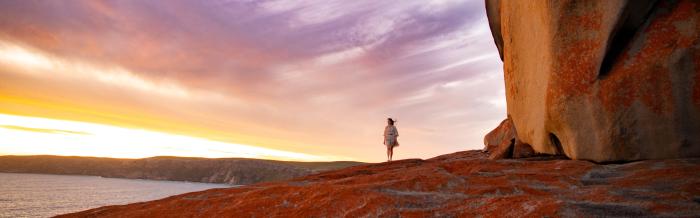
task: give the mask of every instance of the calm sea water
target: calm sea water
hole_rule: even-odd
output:
[[[79,211],[102,206],[132,203],[158,199],[177,194],[214,188],[231,187],[227,185],[218,184],[196,183],[144,180],[105,178],[93,176],[81,176],[59,175],[1,173],[0,173],[0,217],[43,217]]]

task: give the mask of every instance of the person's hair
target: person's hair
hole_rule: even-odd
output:
[[[387,118],[388,121],[392,124],[396,123],[395,122],[395,120],[391,118]]]

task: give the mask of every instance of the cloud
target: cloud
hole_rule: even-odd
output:
[[[222,131],[239,132],[260,138],[272,137],[291,145],[277,145],[289,149],[305,149],[368,160],[381,160],[381,154],[365,154],[362,150],[372,150],[386,115],[400,117],[400,128],[416,134],[401,134],[406,145],[434,145],[435,150],[406,146],[406,156],[427,157],[451,151],[481,147],[481,136],[505,116],[504,98],[501,64],[490,34],[485,16],[483,1],[400,1],[252,1],[240,0],[218,1],[128,1],[0,1],[0,41],[66,63],[76,63],[94,68],[89,72],[116,72],[102,69],[119,69],[119,73],[88,74],[81,76],[62,74],[62,79],[35,76],[21,80],[29,93],[36,81],[41,80],[69,93],[70,99],[89,99],[96,103],[100,98],[97,93],[123,93],[102,95],[149,113],[171,116]],[[174,87],[181,93],[196,93],[180,99],[165,99],[142,87],[157,87],[159,91]],[[79,80],[102,84],[106,81],[134,84],[130,87],[72,86]],[[19,71],[33,71],[12,69],[6,62],[0,76],[6,78]],[[0,55],[0,59],[17,64],[16,55],[5,57]],[[49,64],[51,71],[71,72]],[[220,124],[224,119],[238,124]],[[22,59],[32,62],[43,59]]]
[[[17,130],[24,131],[41,133],[54,134],[69,134],[86,135],[90,135],[90,134],[86,132],[74,131],[55,129],[35,128],[25,127],[21,126],[7,125],[0,125],[0,128],[3,128],[13,130]]]

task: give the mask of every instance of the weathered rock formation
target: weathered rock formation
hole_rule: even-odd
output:
[[[599,162],[700,156],[700,1],[687,0],[669,1],[636,0],[588,1],[509,1],[487,0],[487,13],[494,38],[504,63],[504,68],[508,115],[517,133],[514,144],[529,144],[537,153],[564,154],[570,158],[591,160]]]
[[[85,175],[119,178],[180,181],[215,183],[222,183],[238,185],[284,180],[329,170],[362,164],[358,162],[300,162],[265,160],[240,158],[219,158],[157,157],[138,159],[127,159],[84,157],[73,157],[42,155],[35,156],[0,156],[0,172],[17,173],[33,173],[52,174]]]
[[[515,129],[509,117],[500,123],[498,127],[487,134],[484,139],[485,146],[484,151],[489,154],[490,159],[519,158],[532,157],[538,155],[532,148],[530,145],[517,141],[516,140],[516,135]]]
[[[515,139],[516,133],[510,118],[507,118],[500,123],[496,128],[487,134],[484,138],[485,150],[491,153],[496,150],[505,148],[512,149],[512,145]]]
[[[305,217],[546,217],[599,217],[603,216],[636,217],[660,216],[665,217],[697,217],[700,213],[700,167],[700,158],[688,159],[652,160],[623,164],[598,165],[587,161],[542,159],[490,160],[481,151],[465,151],[424,160],[414,159],[358,166],[304,177],[284,182],[266,183],[227,189],[216,189],[185,194],[154,201],[124,205],[102,207],[63,216],[66,217]]]

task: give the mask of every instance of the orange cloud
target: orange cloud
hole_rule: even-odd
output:
[[[427,157],[458,150],[481,147],[481,136],[504,117],[501,66],[483,15],[483,2],[469,1],[391,3],[379,1],[332,1],[316,4],[302,2],[192,1],[125,1],[0,1],[0,75],[0,113],[95,123],[130,129],[139,129],[270,149],[327,157],[342,156],[365,161],[382,161],[381,131],[386,116],[399,117],[402,145],[398,157]]]

